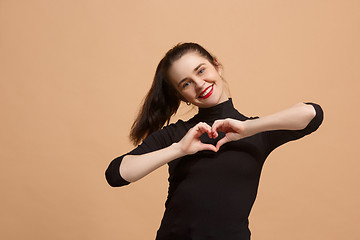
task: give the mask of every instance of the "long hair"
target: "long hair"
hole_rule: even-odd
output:
[[[209,62],[215,66],[217,63],[215,59],[210,53],[197,43],[187,42],[189,43],[180,43],[168,51],[159,63],[156,70],[152,85],[144,100],[143,104],[131,128],[130,135],[130,139],[135,146],[150,134],[162,128],[166,122],[169,123],[171,116],[177,112],[181,101],[186,101],[176,89],[173,85],[168,77],[168,71],[173,63],[187,53],[191,52],[195,52],[206,58]]]

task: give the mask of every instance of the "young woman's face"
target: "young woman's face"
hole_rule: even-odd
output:
[[[223,81],[221,77],[221,72],[222,70],[220,65],[216,66],[212,65],[206,58],[195,52],[189,52],[173,63],[168,71],[168,75],[174,86],[187,102],[189,102],[199,107],[204,108],[212,107],[229,99],[228,98],[223,85]]]

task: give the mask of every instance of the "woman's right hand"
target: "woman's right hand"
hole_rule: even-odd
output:
[[[203,133],[207,133],[211,137],[211,128],[208,124],[204,123],[199,123],[189,130],[186,134],[180,141],[169,146],[165,148],[143,154],[137,155],[127,155],[123,157],[119,170],[121,175],[125,180],[129,182],[133,182],[145,176],[156,169],[169,162],[173,160],[181,157],[187,155],[193,154],[199,151],[206,150],[217,151],[216,146],[209,144],[205,144],[200,141],[200,137]]]
[[[185,155],[190,155],[195,153],[199,151],[208,150],[216,152],[218,150],[217,149],[214,145],[210,144],[205,144],[200,141],[200,137],[203,133],[207,133],[208,134],[210,138],[212,138],[211,127],[207,124],[203,122],[200,122],[189,130],[187,133],[178,143],[181,150]]]

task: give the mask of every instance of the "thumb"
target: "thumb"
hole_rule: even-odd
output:
[[[211,144],[202,144],[200,148],[200,151],[204,150],[208,150],[212,151],[217,152],[218,149],[213,145]]]
[[[221,139],[217,142],[216,146],[217,152],[219,150],[222,145],[230,141],[228,139],[225,135],[225,137]]]

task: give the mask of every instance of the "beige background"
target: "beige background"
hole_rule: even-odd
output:
[[[153,240],[162,216],[167,190],[167,167],[163,167],[138,182],[124,188],[112,188],[105,182],[104,171],[112,159],[132,149],[127,137],[131,125],[142,99],[150,86],[156,65],[167,50],[180,41],[197,41],[215,54],[223,64],[234,102],[238,110],[248,116],[263,116],[290,106],[300,101],[312,101],[320,104],[326,113],[324,123],[317,132],[298,141],[289,143],[273,152],[264,166],[257,199],[250,217],[253,240],[324,239],[359,239],[360,203],[359,184],[359,132],[360,20],[360,2],[348,0],[291,0],[165,1],[102,1],[98,0],[56,1],[20,1],[0,0],[0,45],[1,163],[0,174],[1,192],[0,239],[115,239]],[[178,117],[186,119],[192,114],[183,106]]]

